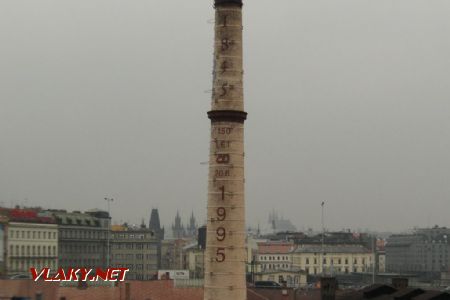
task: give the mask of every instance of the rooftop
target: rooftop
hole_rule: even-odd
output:
[[[370,253],[371,251],[365,247],[361,245],[354,244],[346,245],[324,245],[322,250],[322,245],[313,244],[311,245],[300,245],[296,248],[294,252],[297,253],[321,253],[322,251],[325,253]]]

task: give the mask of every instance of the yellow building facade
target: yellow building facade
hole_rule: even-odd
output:
[[[361,245],[353,245],[323,245],[323,249],[321,245],[299,245],[292,253],[292,266],[304,270],[308,274],[312,275],[325,273],[326,274],[351,273],[360,272],[368,272],[372,270],[374,261],[374,255],[370,250]]]

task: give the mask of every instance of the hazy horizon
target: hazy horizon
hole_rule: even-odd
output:
[[[269,212],[275,209],[299,228],[320,228],[320,202],[326,201],[326,226],[332,230],[346,228],[397,231],[419,226],[450,226],[447,212],[450,208],[450,39],[450,1],[386,0],[346,0],[286,1],[246,0],[244,8],[244,26],[245,102],[248,119],[245,132],[247,225],[266,224]],[[0,205],[24,205],[73,210],[106,209],[105,197],[115,198],[110,210],[114,222],[125,221],[140,224],[142,217],[147,223],[152,208],[158,208],[163,225],[169,227],[178,209],[185,223],[193,210],[200,224],[206,220],[207,168],[210,124],[206,114],[210,107],[210,99],[213,46],[213,1],[141,1],[103,0],[85,1],[51,0],[29,1],[5,0],[0,3],[0,99],[2,106],[0,110]]]

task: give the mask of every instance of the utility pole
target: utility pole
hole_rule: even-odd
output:
[[[376,251],[376,236],[373,236],[372,239],[372,252],[373,256],[372,267],[372,284],[375,284],[376,278],[376,266],[377,266],[376,262],[377,258]]]
[[[324,206],[325,202],[323,201],[321,204],[321,220],[322,230],[321,247],[321,254],[322,252],[321,263],[322,268],[321,272],[323,276],[324,274],[324,254],[325,256],[324,249],[324,236],[325,232],[324,221]]]
[[[108,218],[107,237],[107,257],[106,255],[107,261],[107,266],[105,267],[109,268],[110,266],[110,240],[111,222],[110,207],[110,203],[113,202],[114,199],[105,197],[104,199],[107,203],[108,213]]]

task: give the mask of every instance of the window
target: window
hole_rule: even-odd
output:
[[[305,264],[309,264],[309,258],[306,258]]]

